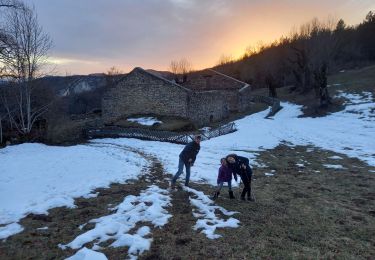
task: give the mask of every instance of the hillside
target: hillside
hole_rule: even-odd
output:
[[[321,108],[314,91],[302,94],[297,91],[292,91],[292,86],[277,88],[277,96],[281,101],[295,103],[303,106],[304,116],[324,116],[330,113],[340,111],[344,109],[343,99],[339,96],[341,92],[356,94],[363,92],[370,92],[374,93],[375,87],[375,65],[358,69],[346,70],[339,72],[328,77],[328,90],[332,99],[333,104],[326,108]],[[263,88],[261,89],[255,89],[252,94],[259,95],[268,95],[269,93],[268,89]]]

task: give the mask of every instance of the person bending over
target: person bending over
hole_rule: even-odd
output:
[[[231,154],[226,157],[227,161],[230,169],[232,169],[234,176],[238,175],[242,178],[241,179],[244,184],[244,188],[241,194],[241,200],[245,200],[245,195],[247,195],[247,200],[251,201],[255,201],[254,200],[251,195],[251,188],[252,170],[249,164],[249,160],[246,158],[235,154]]]

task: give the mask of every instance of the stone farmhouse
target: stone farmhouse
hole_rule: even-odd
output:
[[[102,102],[102,116],[105,124],[110,124],[121,118],[125,118],[135,115],[152,115],[169,116],[181,118],[189,120],[198,126],[202,126],[211,122],[220,121],[228,116],[230,112],[242,111],[248,108],[251,103],[250,100],[251,87],[245,83],[210,69],[200,71],[189,74],[187,81],[179,84],[165,78],[159,74],[150,72],[138,67],[122,78],[119,83],[108,91],[104,96]]]

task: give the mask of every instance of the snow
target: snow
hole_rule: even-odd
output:
[[[327,164],[323,164],[324,167],[328,169],[347,169],[341,165]]]
[[[99,187],[108,187],[111,182],[124,182],[129,179],[138,177],[141,171],[142,166],[146,164],[145,160],[135,153],[128,152],[111,147],[101,147],[82,145],[67,147],[57,147],[38,144],[23,144],[3,148],[0,153],[0,225],[8,225],[0,228],[0,240],[13,234],[21,232],[23,228],[16,222],[30,213],[39,214],[47,214],[48,209],[61,206],[74,207],[74,198],[81,197],[93,197],[98,194],[92,194],[93,190]]]
[[[274,176],[274,174],[272,173],[264,173],[266,177],[267,176]]]
[[[306,166],[302,163],[296,163],[296,167],[297,166],[301,168],[304,168]]]
[[[232,217],[226,220],[219,217],[215,212],[218,211],[227,216],[231,216],[239,212],[228,211],[222,207],[214,205],[214,202],[210,199],[202,192],[188,187],[184,187],[184,190],[192,194],[194,196],[190,196],[190,202],[195,209],[193,211],[193,216],[198,219],[195,226],[194,225],[194,230],[201,230],[201,233],[203,233],[210,239],[215,239],[221,237],[221,235],[215,234],[216,228],[224,228],[228,227],[231,228],[235,228],[239,227],[239,220]]]
[[[37,230],[48,230],[48,227],[46,225],[45,227],[37,228]]]
[[[344,159],[342,157],[335,155],[336,156],[327,157],[330,159],[339,160]]]
[[[155,124],[156,123],[162,123],[162,121],[160,121],[156,118],[152,117],[142,117],[140,118],[128,118],[127,121],[132,122],[138,123],[138,124],[142,125],[151,126]]]
[[[283,143],[289,146],[301,145],[317,147],[360,159],[375,167],[375,105],[372,94],[368,92],[360,94],[347,94],[341,93],[340,96],[348,100],[345,110],[323,117],[313,118],[300,117],[302,106],[289,103],[282,103],[283,109],[276,114],[272,120],[265,120],[268,110],[257,113],[236,121],[238,131],[202,142],[200,152],[191,171],[191,180],[197,182],[205,182],[216,186],[217,170],[220,165],[219,159],[228,154],[233,153],[250,158],[251,165],[256,165],[257,152],[267,149],[271,149]],[[101,142],[128,145],[158,156],[168,173],[174,174],[178,167],[178,155],[185,146],[176,144],[122,138],[124,139],[106,139],[96,140],[92,142]],[[313,148],[309,147],[311,152]]]
[[[21,232],[25,229],[22,226],[17,223],[13,223],[0,227],[0,239],[5,239],[14,234],[16,234]]]
[[[128,252],[130,258],[134,258],[138,255],[149,249],[151,244],[150,232],[150,227],[146,226],[140,227],[134,234],[129,233],[139,224],[143,225],[148,222],[155,227],[161,227],[168,223],[169,218],[172,217],[166,210],[171,204],[171,199],[167,190],[162,189],[152,184],[147,190],[141,192],[139,196],[130,195],[126,196],[122,203],[113,209],[117,212],[109,215],[88,221],[95,224],[94,228],[78,236],[71,242],[66,245],[58,245],[63,249],[69,247],[73,249],[77,249],[92,241],[95,244],[93,249],[100,248],[99,244],[109,240],[115,240],[108,246],[115,247],[121,247],[125,246],[129,247]]]
[[[80,250],[74,255],[68,258],[65,259],[67,260],[107,260],[107,258],[103,253],[97,252],[87,248],[85,247]]]

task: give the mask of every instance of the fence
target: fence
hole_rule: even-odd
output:
[[[87,129],[85,132],[86,137],[90,139],[97,138],[116,138],[121,137],[142,139],[143,140],[147,140],[167,142],[183,144],[187,143],[192,139],[194,135],[199,134],[202,136],[202,141],[206,140],[223,135],[236,131],[236,127],[234,123],[232,123],[213,129],[206,131],[199,132],[179,133],[167,131],[161,131],[139,128],[129,128],[109,127],[97,129]]]

